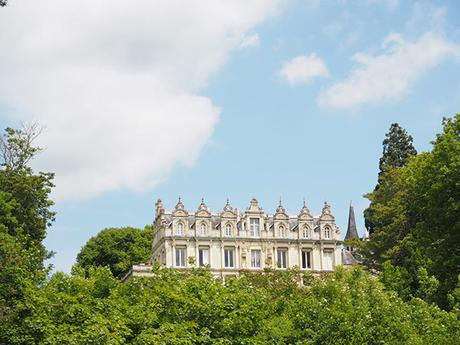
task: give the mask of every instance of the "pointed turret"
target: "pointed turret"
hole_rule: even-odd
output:
[[[351,203],[350,204],[349,214],[348,223],[347,232],[345,236],[345,240],[355,239],[359,239],[355,220],[354,209]]]

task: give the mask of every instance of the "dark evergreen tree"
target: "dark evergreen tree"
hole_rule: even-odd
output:
[[[0,7],[6,6],[7,4],[7,0],[0,0]]]
[[[383,154],[379,161],[379,177],[387,171],[388,169],[401,167],[407,164],[409,158],[417,154],[417,152],[412,143],[414,139],[397,123],[391,124],[388,134],[386,132],[386,137],[383,141]]]
[[[382,156],[379,161],[379,168],[378,181],[374,191],[376,191],[380,186],[384,174],[390,169],[399,168],[407,164],[411,156],[415,156],[417,152],[412,143],[413,139],[411,135],[408,134],[406,130],[397,123],[392,123],[390,128],[382,144],[383,146],[383,151]],[[374,226],[370,220],[373,210],[372,205],[364,211],[365,225],[370,234],[372,234],[374,230]]]

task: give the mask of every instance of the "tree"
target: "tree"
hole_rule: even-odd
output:
[[[55,214],[50,209],[53,203],[48,197],[52,187],[53,174],[41,172],[37,174],[26,164],[41,150],[32,144],[38,134],[37,125],[25,126],[19,130],[8,128],[0,138],[0,149],[2,161],[0,165],[0,297],[0,334],[6,334],[11,326],[15,324],[21,312],[18,306],[23,303],[29,290],[32,290],[43,283],[48,271],[43,262],[52,255],[46,249],[42,242],[46,235],[47,228],[51,225]],[[10,342],[0,338],[1,344]]]
[[[0,0],[0,7],[2,7],[6,6],[8,1],[6,0]]]
[[[33,146],[33,143],[37,137],[41,134],[42,129],[37,123],[23,124],[23,128],[18,130],[6,127],[4,136],[0,136],[0,152],[2,156],[3,162],[1,165],[6,167],[7,170],[15,170],[17,171],[26,168],[28,162],[42,150],[40,147]]]
[[[379,167],[378,182],[374,189],[374,191],[378,189],[382,182],[383,175],[389,170],[401,167],[407,164],[410,158],[416,155],[417,152],[412,143],[414,139],[397,123],[392,123],[388,132],[385,136],[387,137],[383,140],[383,154],[379,161]],[[374,224],[370,221],[373,210],[372,204],[364,211],[365,225],[370,234],[374,231]]]
[[[34,146],[33,142],[42,131],[37,124],[25,125],[19,130],[8,128],[0,138],[0,150],[2,160],[0,174],[0,192],[4,193],[5,200],[14,204],[11,214],[16,222],[5,224],[7,232],[23,245],[24,249],[35,252],[30,258],[35,268],[34,272],[42,270],[45,259],[49,258],[51,254],[47,251],[42,242],[46,236],[46,232],[55,218],[55,213],[51,209],[54,203],[49,198],[53,183],[54,174],[41,172],[35,174],[27,164],[32,159],[40,152],[41,148]]]
[[[389,169],[402,167],[408,163],[410,157],[415,156],[417,152],[412,143],[414,139],[397,123],[391,124],[388,134],[386,132],[386,137],[383,142],[383,154],[379,161],[379,176]]]
[[[403,291],[406,298],[417,296],[431,302],[435,302],[442,307],[448,309],[454,306],[449,301],[449,297],[457,287],[460,268],[460,113],[454,117],[443,121],[443,132],[437,135],[432,151],[414,156],[405,166],[395,169],[388,169],[381,175],[379,188],[368,194],[371,204],[368,216],[375,229],[368,242],[364,244],[365,263],[370,267],[380,270],[398,270],[399,291]],[[386,276],[395,276],[390,273]]]
[[[460,323],[455,312],[446,312],[419,299],[405,302],[383,286],[377,279],[359,268],[337,271],[319,278],[310,279],[308,289],[298,284],[298,271],[269,270],[262,274],[254,275],[248,271],[224,283],[212,277],[210,270],[198,268],[186,271],[179,271],[163,268],[154,268],[155,275],[151,278],[137,277],[123,284],[113,277],[107,268],[93,267],[86,272],[81,268],[75,269],[72,275],[57,273],[39,289],[35,290],[23,305],[24,318],[7,330],[9,344],[206,344],[421,344],[457,344],[460,336]]]
[[[103,230],[89,240],[82,248],[80,252],[77,256],[77,265],[86,269],[92,266],[107,266],[116,277],[121,278],[130,269],[132,265],[146,262],[150,257],[153,232],[152,226],[146,226],[144,230],[129,227],[119,228],[108,228]]]

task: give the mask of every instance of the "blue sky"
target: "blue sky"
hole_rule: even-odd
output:
[[[363,195],[375,186],[382,140],[391,123],[398,122],[414,137],[414,144],[419,151],[430,150],[430,142],[441,129],[441,118],[460,112],[460,5],[457,1],[415,2],[391,0],[331,1],[256,1],[167,3],[138,0],[137,6],[128,6],[119,1],[109,8],[86,1],[56,5],[53,1],[44,1],[42,8],[27,0],[0,10],[0,50],[7,52],[0,57],[0,125],[18,126],[21,121],[36,120],[47,126],[40,143],[48,149],[34,163],[36,168],[56,172],[56,202],[57,220],[50,230],[46,242],[47,247],[57,253],[52,262],[58,270],[68,271],[82,245],[104,227],[142,226],[153,221],[155,200],[160,196],[167,208],[173,208],[180,194],[188,208],[195,209],[203,196],[211,209],[219,211],[229,196],[233,207],[245,208],[254,195],[267,212],[273,212],[280,197],[289,213],[299,212],[304,196],[312,213],[319,213],[325,200],[329,202],[343,235],[346,230],[349,201],[354,203],[360,234],[363,230],[362,212],[368,203]]]

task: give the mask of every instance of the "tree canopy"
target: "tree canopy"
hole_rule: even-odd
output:
[[[51,253],[47,251],[42,242],[46,235],[46,231],[54,219],[55,214],[51,209],[53,203],[49,198],[49,194],[53,185],[53,174],[41,172],[37,174],[26,164],[41,150],[33,145],[33,140],[36,136],[34,130],[35,126],[25,126],[20,130],[6,129],[5,133],[0,137],[0,149],[2,161],[0,165],[0,289],[0,333],[4,332],[13,323],[20,313],[18,305],[24,301],[28,289],[32,289],[42,283],[46,277],[48,270],[45,266],[45,260],[50,257]]]
[[[370,267],[385,271],[385,281],[405,297],[418,296],[437,303],[444,308],[452,308],[455,303],[455,291],[457,287],[460,268],[460,113],[454,117],[443,121],[443,132],[437,135],[432,151],[420,154],[411,158],[406,165],[397,168],[385,170],[380,179],[380,187],[367,195],[371,202],[368,213],[369,219],[374,226],[375,231],[365,245],[366,264]]]
[[[8,344],[163,344],[433,344],[457,344],[460,337],[458,314],[446,312],[419,299],[405,302],[383,286],[380,282],[359,268],[349,271],[340,269],[334,273],[315,279],[305,276],[308,287],[298,285],[300,274],[297,270],[268,270],[261,274],[248,273],[227,280],[225,284],[211,276],[210,270],[200,269],[179,272],[169,269],[155,269],[153,278],[136,278],[124,284],[113,277],[107,268],[91,268],[88,275],[81,269],[75,270],[73,275],[57,273],[40,289],[34,292],[22,307],[25,317],[8,330]]]
[[[116,277],[120,278],[130,269],[133,264],[145,263],[150,258],[151,252],[151,246],[153,239],[153,231],[152,226],[146,226],[144,230],[129,227],[119,228],[108,228],[103,230],[89,240],[82,248],[80,252],[77,256],[77,264],[85,269],[94,266],[107,266]]]
[[[378,190],[385,172],[406,165],[411,157],[415,156],[417,152],[412,143],[414,139],[397,123],[392,123],[389,130],[386,134],[382,144],[383,150],[382,156],[379,160],[379,167],[378,180],[374,190]],[[373,208],[369,207],[364,211],[365,225],[370,234],[374,231],[374,225],[372,222],[372,216]]]

